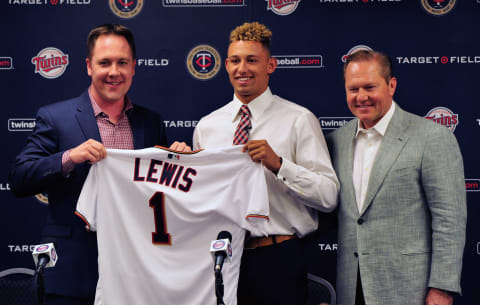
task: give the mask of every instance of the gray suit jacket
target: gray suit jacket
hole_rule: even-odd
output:
[[[423,118],[404,111],[397,105],[381,145],[377,153],[371,173],[363,209],[359,214],[356,201],[352,175],[353,165],[353,143],[357,125],[357,118],[327,136],[327,140],[335,169],[341,185],[338,213],[339,228],[338,237],[337,283],[338,305],[354,305],[357,280],[357,270],[360,270],[365,300],[368,305],[423,305],[429,286],[461,294],[460,282],[466,223],[466,198],[462,158],[455,136],[446,128]]]

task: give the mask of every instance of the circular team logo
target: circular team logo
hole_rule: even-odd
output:
[[[36,195],[35,194],[35,198],[40,202],[46,205],[48,205],[49,204],[48,199],[48,194],[44,193],[40,193]]]
[[[428,13],[432,15],[439,16],[444,15],[448,13],[452,10],[456,3],[456,0],[420,0],[423,7]]]
[[[224,247],[225,246],[225,242],[222,240],[217,240],[213,245],[213,247],[216,251],[216,249],[220,249]]]
[[[60,50],[56,48],[52,47],[47,47],[40,51],[36,56],[31,59],[31,63],[35,65],[35,73],[38,73],[45,78],[52,79],[60,77],[65,71],[69,63],[69,59],[67,54],[65,54]]]
[[[143,0],[109,0],[109,5],[114,14],[121,18],[127,19],[132,18],[139,14],[143,7]]]
[[[369,51],[373,51],[373,49],[368,46],[364,45],[356,45],[347,52],[347,54],[343,55],[342,58],[342,62],[345,63],[350,55],[358,51],[364,50]]]
[[[194,77],[200,80],[208,80],[212,78],[220,71],[221,63],[221,58],[219,52],[214,48],[208,45],[199,45],[192,49],[188,54],[186,60],[186,66],[190,74]]]
[[[267,10],[273,10],[271,11],[278,15],[284,16],[288,15],[294,12],[297,8],[301,0],[266,0],[268,3]]]
[[[57,259],[57,255],[55,249],[52,249],[51,254],[52,260],[54,263]]]
[[[458,118],[458,114],[456,114],[448,108],[444,107],[436,107],[429,111],[425,116],[426,119],[429,119],[437,123],[446,127],[452,131],[453,132],[458,124],[459,122]]]
[[[37,246],[36,251],[38,252],[45,251],[49,249],[49,246],[47,245],[39,245],[41,246]]]

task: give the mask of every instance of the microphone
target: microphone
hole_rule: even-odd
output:
[[[54,267],[58,259],[58,256],[55,250],[53,242],[46,244],[36,245],[32,254],[36,267],[36,273],[42,273],[45,268],[50,267]]]
[[[217,239],[211,242],[210,252],[214,255],[215,265],[215,269],[214,267],[215,272],[220,272],[223,266],[225,259],[230,259],[232,255],[232,250],[231,246],[232,234],[227,231],[222,231],[218,234]]]

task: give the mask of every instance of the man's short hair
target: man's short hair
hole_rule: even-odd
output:
[[[264,25],[257,22],[245,22],[245,23],[235,28],[230,34],[230,43],[237,41],[253,41],[260,42],[268,51],[270,53],[271,42],[272,32]]]
[[[132,32],[126,27],[122,25],[118,24],[105,24],[92,29],[90,32],[87,39],[87,57],[91,59],[93,50],[96,42],[99,36],[104,35],[116,35],[124,37],[127,41],[130,47],[132,54],[132,56],[135,60],[136,56],[136,49],[135,45],[134,36]]]
[[[381,68],[381,74],[387,83],[388,84],[393,75],[392,62],[390,58],[386,54],[379,52],[368,50],[360,50],[349,55],[344,65],[343,73],[345,78],[345,74],[348,64],[352,62],[356,62],[369,61],[373,60],[378,62]]]

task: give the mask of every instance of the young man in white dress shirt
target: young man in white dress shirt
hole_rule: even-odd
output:
[[[275,70],[277,63],[270,53],[271,31],[262,24],[254,22],[242,24],[231,32],[228,54],[225,64],[234,92],[233,101],[201,119],[195,128],[193,141],[194,149],[205,149],[230,145],[243,145],[243,151],[249,154],[253,162],[262,162],[266,172],[270,206],[270,220],[268,226],[268,237],[251,236],[246,240],[241,267],[238,295],[239,305],[272,304],[300,305],[305,303],[306,291],[306,263],[303,257],[303,244],[301,238],[317,229],[318,223],[317,211],[330,212],[336,207],[339,184],[331,163],[324,137],[317,118],[308,109],[272,94],[268,86],[270,76]]]

